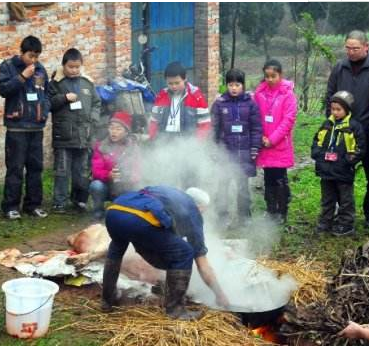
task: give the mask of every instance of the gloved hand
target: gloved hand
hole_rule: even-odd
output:
[[[255,147],[251,148],[250,153],[251,159],[254,161],[256,158],[258,154],[258,148],[253,148]]]

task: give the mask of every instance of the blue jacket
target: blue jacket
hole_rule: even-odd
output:
[[[232,97],[228,92],[217,98],[212,107],[213,123],[216,143],[224,145],[230,154],[233,160],[239,164],[247,176],[251,177],[256,175],[256,166],[255,161],[251,159],[251,149],[258,151],[262,143],[262,128],[261,119],[258,107],[249,94],[245,93],[237,97]]]
[[[204,243],[203,224],[203,220],[199,210],[191,197],[182,191],[168,186],[149,186],[137,192],[129,192],[122,195],[115,199],[113,203],[143,211],[150,211],[158,220],[164,228],[174,232],[181,237],[186,237],[188,242],[194,249],[195,258],[205,255],[208,251]]]
[[[20,75],[26,66],[19,56],[15,56],[2,62],[0,66],[0,95],[5,98],[4,125],[9,128],[26,129],[40,129],[44,127],[49,111],[49,102],[47,97],[48,77],[46,70],[38,61],[35,65],[35,72],[32,77],[23,82]],[[31,101],[27,101],[27,93],[37,94],[37,100]]]

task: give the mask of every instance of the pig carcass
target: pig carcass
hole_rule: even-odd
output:
[[[89,262],[105,258],[111,238],[110,238],[105,226],[101,224],[94,224],[89,227],[67,237],[67,242],[77,254],[71,256],[67,259],[67,263],[79,267],[87,265]],[[121,272],[131,279],[154,284],[165,279],[165,272],[155,268],[147,262],[137,253],[135,251],[132,245],[130,244],[123,258]]]

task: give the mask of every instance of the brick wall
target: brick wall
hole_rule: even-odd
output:
[[[219,77],[219,11],[219,2],[198,2],[195,6],[195,80],[197,84],[201,88],[208,98],[209,105],[211,105],[215,98],[218,91]]]
[[[60,64],[64,51],[72,47],[78,48],[83,53],[85,72],[93,78],[97,84],[104,83],[108,77],[112,77],[121,73],[123,69],[130,64],[131,56],[131,4],[122,2],[54,3],[32,7],[27,7],[26,14],[27,18],[24,22],[10,21],[7,5],[4,1],[0,5],[0,61],[19,53],[19,47],[23,38],[31,33],[40,38],[43,44],[43,51],[40,58],[50,75]],[[212,2],[208,3],[195,3],[195,81],[208,97],[209,105],[214,101],[218,86],[219,54],[219,3]],[[50,132],[50,121],[45,131],[45,163],[49,166],[52,158]],[[0,128],[0,177],[4,176],[4,150],[5,130],[1,121]],[[3,101],[0,97],[0,118],[2,117]]]
[[[55,3],[33,7],[27,7],[26,11],[27,21],[19,22],[10,20],[6,3],[0,3],[0,61],[19,53],[19,47],[22,40],[25,36],[32,34],[40,38],[43,45],[43,51],[39,60],[44,64],[49,74],[60,64],[64,51],[72,47],[78,48],[83,54],[85,71],[98,83],[104,83],[107,77],[116,75],[130,64],[131,54],[131,25],[130,20],[131,14],[130,3],[69,3]],[[0,176],[4,175],[4,150],[5,130],[1,121],[0,130]],[[48,124],[45,134],[45,163],[50,164],[51,154],[50,124]],[[0,117],[2,117],[3,105],[4,100],[0,99]]]

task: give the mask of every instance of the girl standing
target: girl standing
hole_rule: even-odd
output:
[[[293,91],[294,83],[283,78],[282,73],[282,67],[279,61],[273,59],[266,62],[263,67],[264,79],[257,87],[255,93],[255,100],[259,107],[260,111],[263,130],[263,147],[260,151],[256,161],[257,166],[264,169],[265,199],[268,213],[271,217],[279,222],[285,222],[287,218],[288,206],[290,199],[290,192],[287,175],[287,168],[294,166],[294,153],[292,135],[292,131],[295,123],[297,110],[297,104],[296,97]]]
[[[245,93],[245,74],[241,71],[237,69],[232,69],[227,72],[226,77],[227,92],[220,96],[213,105],[212,109],[214,130],[216,143],[225,148],[229,155],[231,160],[240,166],[241,174],[236,173],[232,176],[227,176],[225,172],[221,175],[217,198],[218,218],[224,226],[230,226],[229,211],[229,189],[230,183],[234,178],[237,182],[238,225],[242,225],[251,215],[250,207],[251,203],[249,189],[248,178],[256,175],[256,170],[255,159],[261,146],[261,141],[262,131],[259,111],[257,105],[248,93]]]

